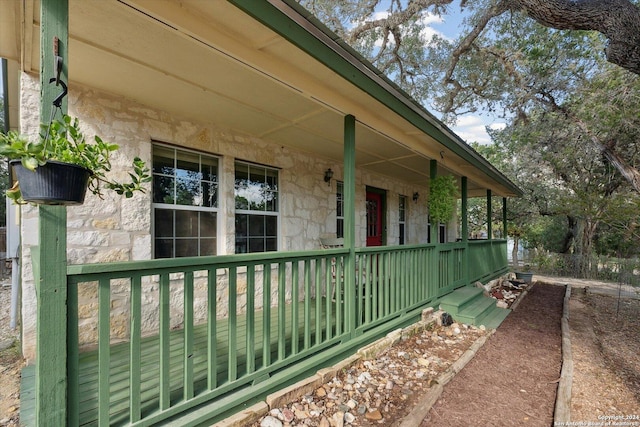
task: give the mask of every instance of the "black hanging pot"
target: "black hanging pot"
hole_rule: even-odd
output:
[[[73,164],[50,160],[45,165],[37,167],[34,172],[24,168],[20,160],[13,160],[9,162],[16,174],[23,200],[37,204],[54,205],[78,205],[83,204],[89,180],[92,172],[86,168]]]

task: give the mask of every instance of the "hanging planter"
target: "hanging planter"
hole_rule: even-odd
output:
[[[79,205],[84,202],[91,171],[83,167],[73,164],[54,161],[50,161],[32,171],[24,167],[20,160],[12,160],[10,163],[18,180],[22,200],[33,203],[51,205]]]
[[[86,142],[77,118],[73,119],[61,111],[61,103],[67,92],[66,83],[53,77],[49,83],[57,82],[64,90],[53,102],[54,107],[48,124],[41,124],[42,133],[36,141],[32,141],[14,131],[10,131],[5,134],[0,133],[0,155],[8,158],[17,177],[17,182],[6,193],[8,198],[19,204],[29,202],[39,204],[66,205],[77,205],[83,203],[87,189],[102,199],[102,186],[128,198],[132,197],[134,191],[144,192],[142,184],[152,180],[144,161],[137,157],[133,161],[133,171],[129,172],[130,182],[125,184],[109,180],[105,174],[111,170],[110,155],[119,148],[116,144],[107,143],[96,135],[93,143]],[[56,111],[61,112],[62,120],[54,120]]]

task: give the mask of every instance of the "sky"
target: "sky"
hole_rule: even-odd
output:
[[[468,143],[475,142],[485,145],[491,144],[491,140],[486,131],[487,126],[494,129],[501,129],[506,126],[504,120],[491,115],[487,111],[482,114],[469,114],[458,117],[456,124],[449,127],[464,140]],[[448,39],[456,39],[462,32],[461,26],[464,16],[460,11],[459,1],[454,1],[448,8],[448,13],[441,17],[433,15],[428,15],[423,18],[428,27],[424,34],[426,40],[430,40],[432,35],[437,34]],[[389,1],[382,1],[379,7],[379,11],[384,11],[388,9]],[[424,106],[435,113],[429,104]]]

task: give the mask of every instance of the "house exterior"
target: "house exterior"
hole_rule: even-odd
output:
[[[97,135],[120,146],[111,174],[126,177],[126,166],[135,155],[145,160],[154,173],[147,191],[127,199],[108,193],[103,200],[89,195],[82,207],[20,207],[23,354],[36,367],[35,382],[41,389],[62,390],[63,398],[36,397],[33,411],[37,425],[111,424],[152,425],[185,415],[195,424],[224,415],[248,399],[242,388],[252,383],[252,393],[268,392],[324,362],[347,355],[362,344],[416,318],[421,308],[456,288],[477,280],[488,280],[506,272],[506,240],[468,241],[466,206],[467,197],[515,197],[521,191],[465,143],[292,0],[169,1],[161,0],[25,0],[0,3],[0,56],[8,59],[8,98],[11,126],[35,137],[50,108],[46,100],[58,89],[47,83],[53,72],[52,34],[58,38],[63,80],[68,82],[67,112],[80,119],[87,136]],[[463,213],[448,224],[428,225],[429,181],[439,175],[453,175],[459,184]],[[127,410],[112,409],[118,344],[127,346]],[[83,354],[96,353],[95,402],[83,402]],[[154,336],[160,339],[150,364],[157,368],[153,385],[145,379],[145,347]],[[43,369],[53,344],[43,340],[62,341],[64,357],[54,368]],[[179,374],[173,374],[172,331],[180,331]],[[204,325],[203,371],[198,371],[198,325]],[[323,249],[325,239],[341,239],[339,248]],[[50,216],[60,219],[53,231],[43,231]],[[48,309],[65,327],[43,320]],[[159,388],[159,397],[145,398],[145,388]],[[60,280],[67,290],[48,299],[48,286],[57,294]],[[65,246],[47,246],[62,234]]]

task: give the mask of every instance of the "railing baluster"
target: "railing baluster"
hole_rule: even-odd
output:
[[[271,363],[271,264],[264,264],[263,279],[263,363],[262,367],[268,367]]]
[[[79,408],[80,404],[79,387],[79,353],[78,302],[78,283],[68,283],[67,288],[67,373],[68,388],[67,391],[68,396],[67,415],[67,425],[72,426],[79,425]]]
[[[130,384],[129,397],[129,403],[130,421],[133,422],[139,421],[141,416],[141,410],[140,406],[141,402],[140,396],[141,382],[141,323],[142,291],[141,276],[137,275],[132,278],[131,284],[130,321],[130,361],[129,380]]]
[[[344,265],[344,255],[340,255],[336,257],[336,261],[335,294],[335,303],[336,325],[336,334],[337,336],[341,335],[343,330],[342,326],[345,303],[344,299],[346,295],[343,295],[344,275],[343,267]]]
[[[304,296],[303,294],[304,302],[304,348],[308,350],[311,346],[311,276],[311,260],[303,260],[304,264]]]
[[[325,277],[325,307],[326,315],[325,313],[326,323],[326,337],[328,341],[332,336],[332,322],[333,316],[332,303],[332,299],[335,295],[335,282],[336,278],[332,276],[332,270],[333,268],[331,258],[324,257],[323,261]]]
[[[299,261],[295,259],[292,263],[292,278],[291,285],[292,289],[291,306],[291,354],[294,355],[298,353],[299,349],[299,307],[300,303],[299,298],[299,286],[300,281],[299,272]]]
[[[161,411],[170,408],[170,316],[170,278],[168,273],[160,274],[159,296],[160,302],[159,325],[159,357],[160,361],[159,368],[159,374],[160,378],[159,383],[159,402]]]
[[[194,397],[194,382],[193,363],[194,341],[194,275],[193,271],[188,271],[184,273],[183,290],[184,300],[183,298],[184,310],[184,330],[183,365],[183,398],[186,401]]]
[[[321,343],[322,339],[322,293],[321,289],[322,267],[321,269],[322,261],[320,258],[316,258],[315,261],[315,314],[315,344],[318,345]]]
[[[283,360],[286,355],[286,277],[286,266],[285,262],[280,262],[278,269],[278,308],[277,306],[278,314],[278,360]]]
[[[252,296],[255,296],[255,264],[250,264],[247,268],[247,289],[246,293],[247,297],[246,316],[246,372],[251,373],[255,371],[255,298]]]
[[[363,254],[362,257],[362,264],[360,264],[364,267],[364,271],[365,301],[365,316],[364,323],[371,322],[372,318],[372,297],[373,299],[372,287],[371,264],[372,258],[370,254]]]
[[[233,266],[229,268],[228,313],[228,380],[233,381],[237,379],[237,298],[237,267]]]
[[[109,412],[110,406],[109,402],[110,394],[110,306],[110,280],[102,277],[99,281],[98,298],[99,309],[98,320],[98,372],[99,376],[98,383],[98,426],[109,426]]]
[[[213,268],[208,268],[207,289],[207,335],[208,377],[207,387],[210,391],[217,387],[218,364],[217,359],[217,269]]]

